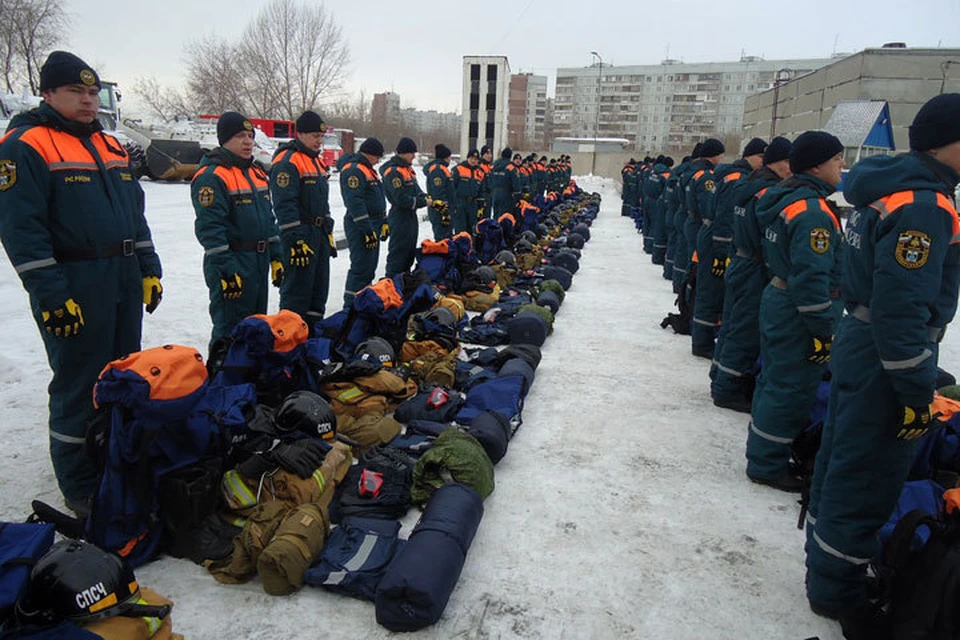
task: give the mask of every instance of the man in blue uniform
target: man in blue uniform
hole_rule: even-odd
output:
[[[752,138],[745,147],[741,158],[732,163],[719,166],[714,170],[712,180],[715,190],[713,197],[705,200],[704,206],[700,208],[702,223],[697,235],[697,283],[692,330],[693,353],[713,358],[715,351],[715,338],[720,326],[723,304],[724,275],[731,255],[733,205],[731,199],[733,187],[750,173],[761,166],[766,142],[759,138]]]
[[[648,173],[643,186],[644,227],[645,227],[644,237],[645,243],[649,235],[653,265],[663,265],[666,249],[664,222],[664,210],[663,203],[661,198],[670,175],[670,168],[673,164],[673,159],[669,157],[659,156]]]
[[[757,204],[757,220],[764,231],[763,254],[771,280],[762,293],[760,316],[762,367],[754,395],[746,451],[748,476],[752,481],[785,491],[800,492],[803,483],[789,469],[790,443],[807,426],[818,387],[831,353],[832,336],[842,310],[839,287],[842,240],[839,217],[826,199],[840,182],[844,165],[842,142],[827,132],[809,131],[796,138],[790,156],[791,178],[769,189]]]
[[[636,169],[636,162],[634,158],[630,158],[621,170],[621,183],[622,181],[621,196],[622,201],[621,210],[621,216],[631,216],[632,210],[636,185],[634,178],[634,173]]]
[[[471,149],[468,154],[466,161],[459,163],[451,173],[457,198],[455,211],[453,219],[454,234],[466,231],[472,235],[476,233],[476,225],[481,207],[477,200],[482,200],[482,191],[484,179],[483,171],[479,166],[480,155],[478,149]]]
[[[296,120],[296,138],[280,146],[274,156],[270,174],[270,191],[281,238],[281,243],[288,262],[288,268],[280,289],[280,308],[292,310],[302,316],[312,331],[315,323],[324,317],[329,290],[330,270],[329,259],[337,254],[333,237],[334,221],[330,216],[329,199],[328,168],[319,154],[326,126],[319,115],[312,111],[306,111]]]
[[[99,104],[100,79],[92,68],[72,53],[54,51],[40,70],[40,88],[44,100],[38,108],[15,116],[0,143],[0,236],[10,261],[27,292],[54,377],[49,386],[49,446],[57,482],[69,508],[84,516],[89,510],[89,500],[97,487],[97,468],[84,452],[86,425],[92,414],[91,391],[104,365],[124,354],[140,351],[143,304],[152,313],[161,300],[161,267],[144,214],[144,195],[129,166],[128,155],[117,139],[104,133],[96,117]]]
[[[450,208],[455,201],[456,196],[449,167],[451,151],[445,144],[436,144],[435,149],[435,158],[424,169],[428,194],[432,199],[431,209],[428,213],[433,232],[434,240],[438,241],[452,236]]]
[[[691,155],[690,160],[679,175],[674,195],[677,202],[677,206],[673,213],[673,236],[674,240],[673,263],[673,291],[679,295],[683,292],[687,282],[689,262],[694,248],[688,247],[684,230],[688,212],[687,203],[688,188],[691,177],[698,169],[698,164],[701,160],[702,143],[697,143]]]
[[[501,152],[501,157],[494,163],[488,176],[491,198],[491,204],[494,216],[497,217],[506,212],[512,211],[513,206],[512,197],[515,179],[513,166],[511,161],[512,149],[508,147]]]
[[[762,292],[769,280],[761,251],[761,233],[756,217],[756,204],[766,189],[791,176],[788,158],[793,145],[787,138],[775,137],[763,153],[763,166],[750,174],[747,178],[736,182],[731,195],[732,209],[733,255],[724,276],[725,286],[722,322],[711,373],[711,391],[714,405],[746,413],[750,412],[754,383],[751,372],[760,353],[759,311]]]
[[[660,234],[654,244],[664,244],[663,278],[672,282],[674,277],[673,270],[676,254],[676,247],[677,239],[675,225],[675,214],[679,206],[679,181],[681,176],[685,174],[691,160],[691,156],[684,156],[679,164],[671,170],[664,186],[660,204],[663,221]]]
[[[344,296],[344,308],[350,307],[357,291],[371,284],[374,278],[379,258],[379,244],[381,235],[386,236],[390,230],[386,221],[386,201],[381,182],[374,168],[384,153],[383,144],[376,138],[366,138],[357,153],[343,156],[339,161],[341,194],[346,208],[344,227],[350,254],[350,267],[346,278]]]
[[[417,217],[417,209],[432,205],[433,199],[423,192],[417,181],[415,172],[411,165],[417,150],[416,143],[410,138],[404,137],[399,140],[393,157],[382,165],[380,169],[385,194],[391,206],[388,216],[389,240],[386,267],[386,277],[391,278],[395,275],[409,271],[413,264],[415,257],[418,237],[419,221]],[[387,238],[381,237],[381,241]]]
[[[268,276],[275,287],[279,287],[284,277],[279,231],[271,206],[267,175],[253,163],[254,131],[249,119],[236,112],[226,112],[220,116],[217,125],[217,135],[220,146],[206,155],[192,181],[191,198],[195,212],[195,235],[204,249],[203,272],[209,292],[209,309],[213,326],[210,345],[228,335],[238,323],[249,315],[267,313]]]
[[[877,553],[877,531],[891,514],[916,455],[918,442],[931,426],[930,406],[937,374],[938,343],[955,314],[960,278],[960,226],[953,200],[960,170],[960,94],[941,94],[921,107],[909,130],[910,154],[870,157],[854,166],[845,180],[844,197],[856,207],[847,225],[842,286],[847,315],[841,321],[833,348],[833,374],[829,410],[814,473],[807,523],[807,596],[816,613],[840,619],[845,637],[851,640],[884,638],[885,627],[867,605],[866,566]]]
[[[716,188],[714,169],[722,162],[725,151],[724,143],[711,137],[702,143],[701,158],[693,163],[691,177],[688,182],[685,194],[687,214],[683,228],[685,241],[687,266],[688,270],[698,269],[704,258],[698,255],[695,263],[692,256],[697,250],[697,237],[703,227],[703,213],[710,209]],[[712,359],[713,357],[716,322],[699,318],[695,307],[691,328],[692,352],[695,356]],[[681,294],[687,296],[688,304],[694,306],[694,291],[685,291]]]

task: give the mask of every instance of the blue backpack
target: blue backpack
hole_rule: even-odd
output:
[[[49,550],[53,543],[55,531],[53,524],[31,523],[14,523],[0,522],[0,625],[12,617],[15,603],[28,581],[32,566]]]

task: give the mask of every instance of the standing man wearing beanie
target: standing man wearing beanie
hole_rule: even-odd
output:
[[[490,187],[491,201],[494,216],[498,217],[505,212],[512,211],[513,207],[512,199],[513,185],[516,179],[514,175],[515,169],[511,163],[512,150],[508,147],[503,149],[500,157],[493,165],[487,179]]]
[[[840,619],[846,639],[883,638],[884,625],[867,606],[866,566],[879,550],[876,533],[893,511],[923,435],[932,427],[931,404],[937,375],[938,345],[956,310],[960,277],[960,221],[953,203],[954,191],[960,177],[960,93],[935,96],[920,109],[909,130],[910,154],[870,157],[855,165],[845,180],[844,197],[855,207],[848,224],[843,270],[843,299],[847,312],[841,321],[833,348],[833,379],[827,417],[813,479],[807,523],[807,594],[812,609],[823,615]]]
[[[761,233],[756,216],[756,204],[766,189],[791,176],[789,157],[793,145],[787,138],[775,137],[763,152],[763,166],[735,184],[731,195],[732,215],[733,254],[724,275],[725,289],[721,329],[711,370],[711,393],[714,405],[749,414],[755,384],[752,371],[760,353],[759,311],[762,292],[769,281],[761,250]]]
[[[427,193],[432,199],[431,209],[428,213],[433,232],[434,240],[438,241],[452,236],[450,208],[451,203],[455,202],[456,196],[449,166],[451,151],[446,145],[438,144],[435,148],[435,158],[424,168],[427,185]]]
[[[468,154],[467,159],[456,166],[452,174],[454,187],[457,198],[455,212],[453,218],[454,235],[465,230],[473,236],[478,218],[478,198],[481,198],[481,191],[483,180],[483,173],[479,166],[480,152],[476,149],[472,149]]]
[[[412,266],[415,258],[418,236],[419,222],[416,211],[420,208],[433,205],[433,199],[422,190],[417,181],[415,172],[412,166],[417,150],[416,144],[411,138],[403,137],[398,142],[395,155],[381,166],[380,171],[383,181],[384,192],[391,206],[388,216],[389,234],[388,254],[386,264],[386,277],[390,278],[399,273],[408,272]],[[387,239],[381,235],[381,241]]]
[[[819,131],[809,131],[797,137],[790,154],[791,178],[769,188],[757,204],[757,220],[764,233],[761,246],[771,280],[762,293],[760,312],[760,330],[762,367],[752,401],[752,413],[746,449],[748,477],[754,482],[790,492],[800,492],[803,482],[789,467],[792,440],[807,426],[826,364],[830,358],[833,333],[842,311],[840,296],[840,260],[843,241],[839,218],[832,204],[825,199],[841,181],[844,165],[842,144],[834,135]]]
[[[81,515],[89,511],[89,499],[97,488],[97,468],[83,451],[87,422],[92,416],[91,391],[102,368],[113,359],[140,350],[143,309],[153,312],[161,300],[161,267],[144,213],[144,193],[131,170],[124,147],[114,137],[104,134],[96,117],[99,104],[100,79],[91,67],[72,53],[54,51],[40,70],[41,106],[15,116],[0,143],[0,236],[10,261],[28,293],[32,312],[41,334],[53,377],[49,387],[49,434],[50,452],[57,481],[68,507]]]
[[[357,291],[373,282],[379,258],[379,237],[390,232],[386,220],[386,201],[382,185],[374,166],[378,163],[384,152],[383,144],[376,138],[367,138],[361,145],[357,153],[344,155],[338,162],[341,194],[345,207],[344,228],[350,252],[350,267],[346,278],[344,296],[344,308],[350,308]]]
[[[683,172],[679,175],[674,197],[677,205],[673,213],[674,264],[672,269],[674,293],[685,296],[688,283],[688,269],[691,255],[695,247],[688,247],[684,230],[687,217],[687,193],[690,180],[700,165],[702,143],[697,143],[691,153],[690,159],[685,166],[681,165]],[[684,306],[689,307],[688,303],[684,297]]]
[[[203,272],[209,292],[209,310],[213,326],[210,347],[212,355],[217,341],[228,336],[239,322],[250,315],[266,313],[269,282],[279,288],[284,278],[284,270],[278,226],[272,210],[267,176],[253,161],[254,132],[252,123],[238,112],[226,112],[220,116],[217,125],[217,135],[220,146],[204,156],[192,181],[191,198],[196,215],[195,234],[204,249]]]
[[[711,138],[703,142],[701,149],[701,158],[694,162],[692,168],[693,173],[685,190],[685,196],[687,215],[683,229],[687,253],[688,267],[695,287],[700,287],[696,271],[705,258],[698,254],[695,262],[694,255],[698,249],[697,245],[698,235],[703,227],[703,213],[710,210],[716,189],[714,170],[723,160],[725,148],[721,141]],[[700,318],[694,305],[696,292],[689,288],[680,295],[686,296],[688,304],[693,308],[693,317],[691,327],[692,351],[693,355],[713,359],[715,335],[719,318],[712,320],[712,316]]]
[[[274,211],[279,228],[283,252],[287,257],[288,268],[280,289],[280,308],[292,310],[302,316],[312,331],[316,322],[323,319],[329,292],[330,270],[329,259],[336,256],[336,247],[333,237],[334,221],[330,215],[328,175],[329,171],[320,154],[326,125],[318,114],[307,110],[296,120],[296,138],[280,146],[274,156],[270,174],[270,188]]]
[[[715,339],[720,330],[724,296],[724,275],[732,253],[731,249],[733,237],[732,228],[733,209],[732,194],[735,186],[762,165],[763,155],[767,145],[761,138],[752,138],[745,147],[741,158],[731,163],[720,166],[713,172],[714,194],[701,210],[702,223],[697,235],[697,284],[695,297],[692,336],[694,352],[700,351],[713,357],[715,353]]]

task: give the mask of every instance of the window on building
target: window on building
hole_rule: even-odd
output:
[[[475,121],[469,122],[468,135],[469,137],[475,139],[478,135],[479,127],[479,123]]]
[[[491,64],[487,66],[487,81],[496,81],[498,76],[498,70],[497,65]]]
[[[495,123],[491,120],[486,123],[485,130],[485,137],[491,140],[494,136],[495,128]]]
[[[470,109],[473,110],[479,109],[479,104],[480,100],[479,97],[479,93],[470,93]]]
[[[486,110],[496,110],[496,94],[488,93],[486,96]]]
[[[472,64],[470,71],[470,77],[472,81],[479,81],[481,76],[481,65],[477,64]]]

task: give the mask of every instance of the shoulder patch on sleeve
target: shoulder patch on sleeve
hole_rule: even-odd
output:
[[[392,185],[394,189],[400,189],[402,186],[402,180],[398,177],[394,177],[391,182]]]
[[[5,191],[13,187],[17,181],[17,165],[15,161],[7,159],[2,159],[0,162],[0,191]]]
[[[442,186],[443,182],[442,177],[438,176],[434,178],[433,183],[436,186]]]
[[[204,207],[208,207],[213,204],[215,195],[214,187],[208,186],[202,186],[198,191],[197,198],[198,204]]]
[[[348,177],[347,182],[347,186],[351,189],[355,189],[359,188],[360,184],[359,178],[354,175]]]
[[[912,270],[921,268],[928,262],[931,246],[931,240],[930,236],[922,232],[914,230],[900,232],[895,251],[896,262],[904,268]]]
[[[810,245],[812,250],[818,254],[826,254],[830,247],[830,233],[826,228],[820,227],[816,227],[810,231]]]
[[[276,177],[276,185],[280,188],[285,188],[289,186],[290,182],[290,174],[287,172],[279,172]]]
[[[704,187],[706,191],[711,193],[715,192],[715,182],[711,179],[707,179],[704,184]]]

